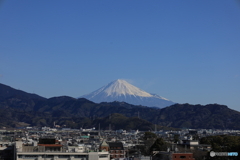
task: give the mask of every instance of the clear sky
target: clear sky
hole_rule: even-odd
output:
[[[73,97],[78,97],[91,92],[116,79],[124,79],[136,86],[150,93],[155,93],[178,103],[202,104],[203,105],[213,103],[223,104],[233,109],[240,111],[240,1],[232,0],[201,0],[197,1],[187,0],[76,0],[0,0],[0,83],[48,98],[65,95]]]

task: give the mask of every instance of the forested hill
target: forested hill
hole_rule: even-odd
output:
[[[129,129],[129,126],[133,125],[138,126],[139,122],[143,125],[142,129],[150,130],[148,126],[155,124],[159,127],[164,126],[178,128],[204,128],[227,129],[240,129],[240,112],[231,109],[226,106],[217,104],[201,105],[179,104],[175,104],[165,108],[159,109],[133,105],[123,102],[95,103],[83,98],[77,99],[65,96],[51,98],[47,99],[34,94],[30,94],[23,91],[13,89],[13,88],[0,84],[0,127],[17,127],[29,124],[29,125],[44,126],[52,126],[54,121],[56,124],[63,125],[70,127],[79,128],[83,126],[86,127],[98,127],[99,122],[104,123],[103,119],[110,116],[111,114],[118,113],[118,120],[124,122],[125,125],[115,124],[112,123],[116,130],[120,128],[125,129]],[[134,124],[129,125],[130,122],[128,118],[135,118],[141,119],[141,122],[134,119]],[[108,125],[107,121],[105,125]]]

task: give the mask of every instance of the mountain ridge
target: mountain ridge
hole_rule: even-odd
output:
[[[0,83],[0,98],[7,98],[18,95],[22,95],[20,96],[26,98],[43,99],[47,99],[36,94],[28,93],[24,91],[15,89],[7,85],[3,84]]]
[[[173,104],[175,103],[167,99],[156,94],[151,94],[144,91],[121,79],[116,79],[118,80],[113,81],[106,85],[88,94],[81,96],[82,97],[90,100],[96,103],[106,102],[119,101],[124,101],[131,104],[137,105],[141,105],[151,107],[157,107],[162,108]]]
[[[196,129],[200,128],[211,129],[209,128],[222,129],[240,129],[240,112],[231,109],[224,105],[214,104],[203,105],[179,104],[175,104],[161,109],[134,105],[124,102],[109,102],[95,103],[84,98],[75,99],[75,98],[65,96],[49,98],[50,99],[41,99],[31,98],[31,93],[29,98],[26,92],[17,92],[21,95],[15,95],[10,96],[0,95],[0,127],[17,127],[21,126],[23,122],[32,126],[37,126],[41,127],[46,126],[52,126],[54,121],[61,126],[65,125],[70,128],[79,128],[84,125],[84,126],[89,128],[93,127],[97,128],[99,123],[104,122],[107,127],[107,121],[102,121],[103,118],[116,113],[122,115],[117,121],[121,121],[121,117],[126,120],[126,125],[120,125],[117,123],[114,124],[115,128],[122,127],[122,129],[129,128],[128,122],[132,121],[131,117],[136,117],[143,120],[139,121],[135,119],[133,120],[137,123],[130,126],[137,125],[138,122],[143,124],[142,129],[147,129],[149,124],[155,124],[159,126],[163,126],[177,128],[192,128]]]

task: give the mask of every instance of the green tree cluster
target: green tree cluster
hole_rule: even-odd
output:
[[[157,138],[157,135],[155,133],[149,132],[145,132],[142,138],[144,142],[144,145],[142,149],[141,147],[141,150],[142,154],[146,155],[150,155],[151,153],[151,146],[153,145]]]
[[[240,154],[240,136],[222,135],[219,135],[215,136],[210,136],[201,138],[200,141],[201,144],[210,144],[212,147],[212,151],[217,152],[238,152],[238,154]],[[224,157],[226,156],[220,157],[221,156],[210,157],[210,156],[208,153],[207,159],[222,160],[228,159],[233,160],[238,160],[240,159],[240,155],[236,156],[237,157]]]
[[[150,152],[155,151],[167,151],[168,145],[162,138],[157,138],[153,145],[150,147]]]

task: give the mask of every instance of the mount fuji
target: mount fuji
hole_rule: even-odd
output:
[[[146,106],[151,107],[156,107],[161,108],[175,104],[175,103],[167,99],[162,97],[155,94],[151,94],[144,91],[121,79],[118,79],[89,94],[84,95],[80,98],[85,98],[96,103],[104,102],[123,101],[129,103],[129,104]]]

